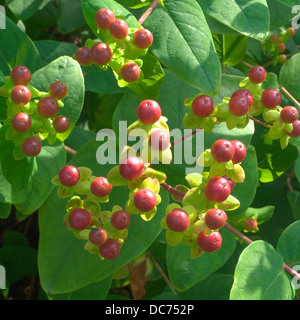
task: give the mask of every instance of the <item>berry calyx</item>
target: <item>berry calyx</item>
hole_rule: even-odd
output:
[[[35,137],[31,137],[25,138],[21,145],[21,148],[25,155],[29,157],[34,157],[38,155],[41,152],[42,146],[39,138],[34,136]]]
[[[207,117],[211,115],[214,110],[214,102],[211,97],[210,97],[206,95],[202,95],[197,97],[193,100],[192,107],[192,109],[195,115],[201,117]]]
[[[95,64],[103,66],[110,62],[113,56],[113,53],[111,47],[104,43],[96,43],[91,49],[91,56],[92,60]]]
[[[66,117],[61,115],[61,116],[56,117],[53,121],[53,125],[57,133],[63,133],[69,130],[71,124],[69,119]]]
[[[281,120],[286,123],[292,123],[297,120],[299,115],[298,111],[295,107],[291,106],[287,106],[283,108],[280,113]]]
[[[252,218],[249,218],[245,220],[244,225],[244,229],[248,231],[254,231],[257,227],[258,225],[256,220]]]
[[[155,194],[151,190],[147,189],[141,189],[137,191],[134,196],[134,203],[135,207],[143,212],[147,212],[151,210],[156,206],[157,198]]]
[[[62,185],[69,187],[75,186],[78,182],[80,178],[80,173],[78,169],[74,166],[69,165],[65,165],[59,172],[59,178]]]
[[[92,181],[91,186],[91,192],[98,197],[104,197],[110,194],[112,187],[105,177],[99,177]]]
[[[230,141],[233,146],[235,150],[234,155],[232,160],[233,164],[237,164],[242,162],[245,158],[247,153],[247,149],[246,147],[241,141],[237,140]]]
[[[156,101],[152,100],[143,100],[139,105],[137,109],[137,116],[140,121],[145,124],[153,124],[159,120],[161,116],[161,110],[160,106]]]
[[[49,118],[54,117],[59,111],[59,106],[57,100],[52,97],[43,97],[38,103],[37,109],[39,114],[44,117]]]
[[[118,230],[122,230],[128,228],[128,227],[130,224],[131,219],[129,214],[125,211],[123,210],[119,210],[115,212],[114,212],[111,218],[111,223],[114,228]]]
[[[26,86],[22,85],[18,85],[14,87],[11,92],[11,96],[12,102],[18,105],[22,106],[27,104],[31,99],[31,92]]]
[[[205,235],[205,230],[203,230],[203,231],[199,233],[197,238],[197,242],[201,249],[205,251],[206,252],[213,252],[217,250],[221,247],[222,243],[222,238],[221,234],[217,231],[212,233],[208,235]]]
[[[166,223],[170,229],[171,230],[175,232],[182,232],[186,230],[189,226],[190,224],[190,220],[188,214],[183,210],[178,208],[179,209],[175,208],[177,209],[173,209],[170,213],[167,214],[166,219]]]
[[[91,50],[89,47],[82,47],[78,49],[76,53],[76,59],[80,65],[84,66],[88,66],[91,65],[92,61]]]
[[[106,8],[101,8],[103,9],[98,10],[95,16],[95,22],[99,29],[106,30],[108,30],[112,22],[114,22],[115,18],[115,16],[113,12],[110,9]]]
[[[277,106],[279,106],[282,100],[282,96],[280,92],[278,90],[274,89],[267,89],[265,90],[264,90],[261,96],[261,100],[264,107],[268,109],[272,109],[276,107]]]
[[[128,34],[128,26],[126,22],[124,20],[120,19],[115,19],[109,26],[109,31],[112,37],[116,38],[114,39],[122,40],[126,38]]]
[[[230,112],[236,116],[241,116],[245,115],[249,111],[249,107],[250,107],[248,98],[244,95],[237,95],[233,97],[232,96],[229,102],[229,108]]]
[[[235,97],[236,96],[244,96],[248,99],[248,103],[249,107],[251,107],[253,103],[253,97],[250,91],[249,91],[245,89],[241,89],[237,91],[232,94],[231,98]]]
[[[215,141],[212,146],[211,149],[211,154],[214,159],[218,162],[220,163],[224,163],[229,161],[233,159],[235,151],[235,149],[231,143],[231,142],[225,139],[220,139],[216,141]]]
[[[287,132],[286,130],[286,134],[293,138],[295,138],[299,136],[300,136],[300,120],[297,120],[293,122],[293,128],[292,132]]]
[[[106,241],[103,245],[99,246],[99,251],[102,257],[106,259],[114,259],[119,255],[120,251],[120,246],[117,240],[113,239],[114,238],[110,238],[106,240]]]
[[[205,188],[205,194],[208,200],[219,203],[224,201],[227,199],[231,192],[231,188],[228,182],[225,178],[221,177],[212,177],[208,182]]]
[[[89,234],[89,241],[95,245],[100,246],[104,244],[106,242],[107,238],[107,234],[104,228],[99,227],[94,229],[91,229],[91,230]]]
[[[296,31],[293,27],[289,27],[288,29],[287,27],[286,34],[288,37],[294,37],[296,33]]]
[[[13,118],[11,122],[12,124],[12,126],[15,131],[24,133],[29,131],[31,127],[32,123],[30,116],[26,113],[17,113]]]
[[[120,71],[120,73],[123,79],[128,82],[134,82],[138,80],[140,76],[141,71],[139,67],[136,63],[132,62],[128,62],[123,65]]]
[[[26,66],[20,65],[13,68],[10,75],[11,81],[12,81],[14,85],[22,85],[27,86],[29,83],[31,79],[31,73],[29,69]]]
[[[205,223],[207,227],[213,230],[216,230],[221,228],[224,227],[225,223],[227,219],[227,215],[225,212],[225,211],[215,208],[214,209],[210,209],[206,212],[205,217]]]
[[[140,49],[146,49],[150,47],[152,45],[153,41],[153,36],[151,32],[147,29],[140,29],[136,31],[133,36],[133,41],[137,48],[138,47]]]
[[[82,230],[86,229],[90,225],[92,221],[92,217],[89,211],[85,209],[80,208],[76,208],[72,210],[69,216],[69,222],[71,227],[76,230]]]
[[[68,88],[67,88],[66,84],[60,81],[55,81],[57,82],[54,82],[50,85],[49,90],[50,95],[57,100],[61,100],[61,99],[65,98],[68,92]]]
[[[169,147],[170,143],[170,138],[168,134],[165,130],[159,129],[158,130],[154,130],[150,135],[149,140],[149,144],[152,149],[158,151],[163,151],[167,149]]]
[[[119,167],[119,172],[121,176],[125,179],[129,181],[133,181],[137,179],[143,174],[144,170],[144,166],[143,161],[139,158],[134,156],[130,156],[123,161],[122,162]]]
[[[260,66],[255,66],[251,68],[248,73],[248,76],[251,82],[258,84],[263,82],[266,79],[267,73],[264,67]]]

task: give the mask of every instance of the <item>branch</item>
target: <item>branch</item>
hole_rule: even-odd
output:
[[[280,88],[286,96],[290,98],[295,104],[300,110],[300,104],[287,90],[284,86],[280,86]]]
[[[255,118],[250,115],[248,115],[248,118],[259,124],[264,126],[268,128],[272,127],[267,123],[261,121]]]
[[[152,12],[161,0],[155,0],[148,8],[146,11],[141,17],[138,21],[138,22],[141,26],[144,22]]]
[[[78,152],[77,151],[65,145],[64,147],[67,152],[72,155],[74,155]]]
[[[196,129],[194,130],[189,134],[188,134],[181,138],[175,141],[171,144],[171,148],[172,147],[177,144],[180,143],[186,139],[196,134],[203,129],[201,129],[200,127],[200,129]]]
[[[160,184],[162,188],[163,188],[168,192],[175,195],[176,196],[182,199],[184,198],[185,194],[173,188],[169,185],[165,183],[162,183]]]

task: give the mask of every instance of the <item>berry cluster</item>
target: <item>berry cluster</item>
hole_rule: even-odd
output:
[[[106,70],[108,65],[111,67],[119,81],[119,85],[125,86],[129,83],[143,80],[143,74],[141,70],[142,64],[142,60],[137,58],[146,54],[148,49],[152,45],[153,39],[153,34],[148,30],[143,28],[135,29],[129,28],[125,20],[120,17],[116,17],[113,11],[107,8],[102,8],[95,14],[95,23],[98,28],[102,42],[97,42],[89,40],[86,42],[84,47],[79,48],[74,57],[82,66],[90,66],[93,64],[97,65],[100,69]]]
[[[6,135],[6,139],[14,142],[14,155],[15,159],[19,160],[25,157],[34,157],[38,155],[42,148],[41,141],[47,137],[49,144],[53,144],[56,138],[57,133],[63,133],[69,130],[70,126],[70,120],[66,117],[61,115],[57,116],[60,107],[63,107],[63,103],[61,100],[65,98],[68,92],[68,88],[63,82],[57,81],[52,83],[46,93],[40,92],[29,84],[31,79],[31,72],[26,66],[18,65],[12,69],[10,76],[5,78],[5,83],[0,89],[0,96],[7,97],[7,119],[4,121],[7,126]]]

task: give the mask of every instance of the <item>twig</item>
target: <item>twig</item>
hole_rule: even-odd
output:
[[[162,188],[163,188],[168,192],[173,194],[178,197],[182,199],[184,198],[185,194],[173,188],[169,185],[165,183],[162,183],[160,184]]]
[[[284,86],[280,86],[280,88],[286,96],[290,98],[295,104],[298,108],[300,108],[300,104],[287,90]]]
[[[67,152],[72,155],[74,155],[78,152],[77,151],[65,145],[64,147]]]
[[[254,66],[249,63],[245,61],[241,61],[241,63],[250,68],[251,68],[253,67]]]
[[[155,0],[148,8],[138,21],[138,22],[141,26],[144,22],[153,11],[158,4],[161,0]]]
[[[269,128],[272,127],[270,125],[255,118],[250,115],[248,115],[248,118],[259,124]]]
[[[185,135],[185,136],[175,141],[171,144],[171,148],[172,147],[177,144],[180,143],[186,139],[196,134],[203,129],[197,129],[193,130],[190,134]]]

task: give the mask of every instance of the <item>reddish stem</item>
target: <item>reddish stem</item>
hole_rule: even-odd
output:
[[[185,136],[175,141],[171,144],[171,148],[172,147],[177,144],[180,143],[186,139],[196,134],[203,129],[197,129],[193,130],[190,134],[188,134]]]
[[[182,199],[184,198],[185,194],[173,188],[169,185],[165,183],[161,183],[160,185],[167,191]]]
[[[67,146],[64,146],[66,151],[72,155],[74,155],[78,152],[77,151]]]
[[[259,124],[264,126],[270,128],[270,125],[255,118],[250,115],[248,115],[248,118]]]
[[[161,0],[155,0],[148,8],[138,21],[138,22],[141,26],[144,22],[152,12]]]

